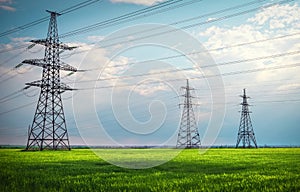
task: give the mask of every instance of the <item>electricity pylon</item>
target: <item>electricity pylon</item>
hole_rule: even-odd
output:
[[[184,99],[184,103],[179,105],[184,105],[181,120],[180,127],[178,135],[177,143],[176,147],[179,148],[191,148],[200,147],[200,138],[194,113],[193,109],[193,105],[192,101],[193,95],[192,97],[190,91],[195,89],[189,86],[189,82],[187,78],[187,83],[186,87],[182,87],[182,89],[185,89],[185,94],[183,95]]]
[[[253,129],[250,116],[249,105],[247,102],[247,99],[250,98],[246,96],[246,89],[243,89],[243,95],[240,96],[243,98],[242,104],[241,102],[242,107],[240,123],[237,139],[236,147],[237,149],[239,145],[242,140],[242,147],[245,148],[251,148],[251,142],[253,142],[255,148],[257,148],[257,145],[254,132]]]
[[[55,12],[47,11],[51,15],[48,30],[47,38],[40,40],[32,40],[31,43],[38,44],[45,46],[45,53],[43,59],[31,59],[25,60],[21,63],[37,66],[43,68],[42,76],[42,80],[34,81],[30,83],[26,83],[27,86],[37,86],[41,89],[32,125],[29,127],[28,134],[28,138],[26,150],[37,150],[52,149],[50,150],[65,149],[70,150],[70,147],[68,135],[61,94],[65,91],[75,90],[61,82],[60,74],[60,70],[76,72],[77,69],[65,63],[61,62],[59,54],[63,50],[71,50],[77,47],[70,47],[59,42],[58,32],[56,18],[60,14]]]

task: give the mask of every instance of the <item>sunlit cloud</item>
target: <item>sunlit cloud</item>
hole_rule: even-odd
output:
[[[0,0],[0,9],[13,12],[16,11],[16,8],[15,8],[10,5],[14,3],[13,2],[12,0]]]
[[[111,2],[116,3],[129,3],[143,5],[150,6],[164,1],[166,0],[111,0]]]

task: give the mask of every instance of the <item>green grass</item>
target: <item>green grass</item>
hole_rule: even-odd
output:
[[[184,150],[174,159],[162,165],[152,168],[139,170],[122,168],[110,164],[102,160],[91,151],[87,149],[75,149],[71,151],[53,151],[31,152],[22,152],[18,149],[0,149],[0,191],[114,191],[300,191],[300,148],[289,148],[283,149],[279,149],[210,149],[204,154],[199,154],[198,150]],[[154,157],[144,149],[131,149],[143,156],[149,156]],[[118,152],[129,149],[101,149],[103,153],[110,152]],[[159,153],[164,156],[161,148]]]

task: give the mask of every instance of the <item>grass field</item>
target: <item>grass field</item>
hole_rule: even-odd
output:
[[[17,149],[0,149],[0,191],[10,192],[11,191],[300,191],[300,148],[275,148],[273,149],[210,149],[206,153],[201,155],[196,149],[183,151],[174,159],[162,165],[152,168],[139,170],[122,168],[110,164],[100,159],[91,150],[85,149],[75,149],[71,151],[53,151],[31,152],[22,152]],[[137,150],[143,156],[151,155],[144,149],[100,149],[105,150],[130,150]]]

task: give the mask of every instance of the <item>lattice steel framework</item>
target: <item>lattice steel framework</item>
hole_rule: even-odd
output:
[[[250,98],[246,96],[246,89],[243,89],[243,95],[240,96],[244,99],[243,100],[241,104],[242,106],[241,116],[238,134],[237,139],[236,147],[237,149],[241,141],[242,143],[242,148],[249,148],[253,147],[257,148],[257,145],[254,132],[253,129],[250,116],[251,111],[249,111],[249,105],[247,101],[248,98]],[[251,141],[254,145],[254,146],[251,145]]]
[[[21,63],[42,67],[43,69],[42,76],[42,80],[38,80],[30,83],[26,83],[27,86],[37,86],[41,89],[35,113],[32,124],[28,131],[28,138],[26,150],[37,150],[52,149],[50,150],[65,149],[70,150],[70,146],[69,141],[64,112],[61,94],[65,91],[70,90],[75,90],[61,82],[60,74],[60,70],[76,72],[77,69],[60,61],[60,57],[59,55],[61,50],[71,50],[76,47],[70,47],[59,42],[58,32],[56,18],[59,14],[55,12],[47,11],[51,15],[48,30],[47,38],[40,40],[33,40],[32,43],[45,46],[45,53],[43,59],[31,59],[25,60]]]
[[[179,105],[183,105],[183,110],[181,120],[180,127],[178,135],[177,143],[176,147],[179,148],[193,148],[200,147],[201,143],[200,142],[200,138],[194,113],[193,106],[192,100],[193,96],[191,96],[191,90],[195,90],[189,86],[189,82],[187,79],[187,83],[186,87],[182,87],[182,89],[185,89],[185,94],[183,95],[184,99],[184,103]]]

